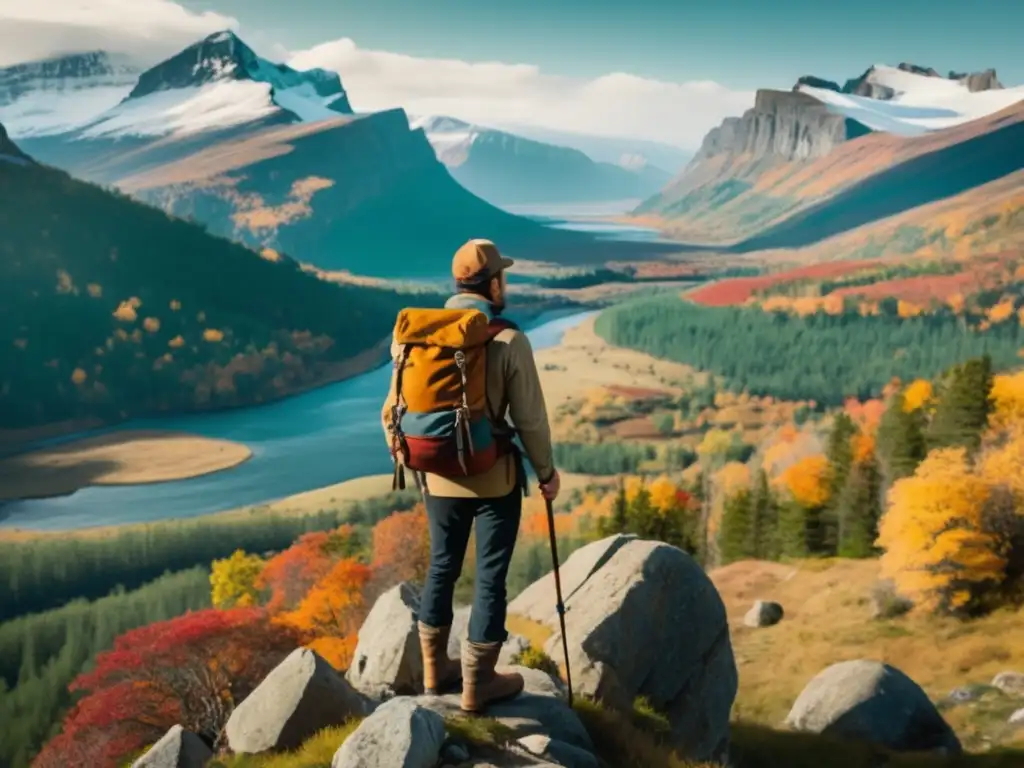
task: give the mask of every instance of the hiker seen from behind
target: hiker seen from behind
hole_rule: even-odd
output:
[[[461,709],[477,713],[489,704],[515,696],[524,689],[522,675],[495,671],[500,649],[506,638],[506,579],[519,528],[523,495],[529,492],[523,454],[540,481],[541,494],[551,502],[558,494],[561,481],[555,468],[547,412],[532,348],[526,335],[501,315],[506,306],[506,270],[514,264],[489,240],[469,240],[455,254],[452,267],[457,292],[442,309],[403,309],[396,322],[392,347],[394,366],[389,394],[383,409],[383,424],[395,464],[395,489],[414,481],[423,493],[430,531],[430,564],[420,603],[418,625],[424,665],[424,687],[427,693],[444,693],[462,688]],[[476,578],[469,628],[460,663],[448,658],[447,649],[453,616],[453,595],[462,567],[474,521],[476,526]]]

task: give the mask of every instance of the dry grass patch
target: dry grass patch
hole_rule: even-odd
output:
[[[341,726],[322,730],[303,744],[298,750],[275,755],[232,755],[219,758],[210,763],[209,768],[330,768],[334,754],[358,726],[361,720],[355,719]]]
[[[554,633],[548,626],[519,615],[510,613],[505,620],[508,633],[519,635],[526,639],[533,648],[542,650]]]
[[[842,661],[864,658],[891,664],[912,677],[936,703],[944,700],[954,688],[970,684],[988,684],[996,673],[1007,669],[1024,670],[1024,612],[1007,609],[968,623],[913,613],[891,620],[873,620],[870,593],[878,578],[878,562],[833,559],[802,561],[787,564],[743,560],[710,573],[726,604],[739,673],[739,691],[732,716],[739,721],[775,728],[782,721],[807,682],[827,666]],[[1002,724],[1023,702],[1004,697],[999,706],[968,704],[949,707],[943,714],[969,750],[1014,743],[1014,733],[992,728],[1001,717]],[[743,626],[742,617],[755,599],[772,599],[783,605],[786,617],[775,627],[754,629]]]

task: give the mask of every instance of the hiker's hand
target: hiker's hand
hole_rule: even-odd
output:
[[[543,497],[549,501],[554,501],[558,496],[560,489],[560,476],[556,469],[550,479],[545,483],[540,483],[540,490]]]

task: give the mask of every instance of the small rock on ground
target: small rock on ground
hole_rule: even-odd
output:
[[[757,600],[744,617],[744,624],[749,627],[758,628],[772,626],[778,623],[782,620],[784,613],[783,608],[780,603],[769,601]]]
[[[530,753],[539,757],[548,759],[565,768],[599,768],[599,760],[590,752],[541,734],[533,734],[519,739],[518,743]]]

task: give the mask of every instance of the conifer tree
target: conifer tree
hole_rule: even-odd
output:
[[[888,488],[898,480],[912,475],[927,453],[924,435],[924,414],[919,410],[908,410],[905,406],[903,394],[899,393],[891,399],[880,422],[878,430],[878,449],[884,488]]]
[[[872,456],[854,465],[839,495],[836,510],[838,521],[838,555],[842,557],[857,558],[871,557],[877,553],[874,544],[877,537],[877,528],[881,513],[881,478],[875,458]]]
[[[778,535],[778,505],[769,483],[767,474],[763,468],[758,471],[755,481],[752,497],[752,536],[754,543],[754,554],[757,558],[772,560],[779,558]]]
[[[754,529],[752,494],[746,490],[742,490],[725,500],[719,545],[723,563],[756,557],[756,543],[754,537]]]
[[[992,407],[990,397],[993,380],[992,364],[989,355],[972,359],[954,367],[946,374],[939,396],[934,416],[927,432],[928,449],[963,446],[970,452],[977,450],[982,432],[986,426]]]
[[[809,509],[794,499],[788,499],[780,505],[779,510],[777,533],[778,551],[780,557],[791,557],[795,558],[806,557],[811,553],[808,544],[808,530],[810,523],[808,519]]]
[[[822,523],[823,531],[822,544],[826,550],[834,552],[838,547],[839,514],[837,506],[841,492],[845,485],[853,464],[851,440],[857,432],[856,426],[848,414],[840,412],[835,418],[828,442],[826,453],[829,469],[829,500],[822,512]]]

